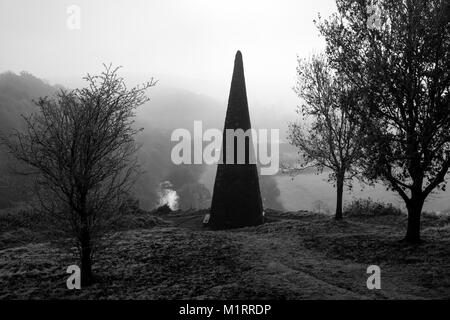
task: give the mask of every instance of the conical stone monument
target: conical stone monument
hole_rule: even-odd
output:
[[[223,134],[222,153],[221,155],[223,162],[218,164],[213,193],[209,224],[214,229],[226,229],[258,225],[263,223],[263,210],[259,184],[258,173],[256,163],[250,163],[251,155],[254,154],[253,145],[248,139],[245,144],[245,160],[243,164],[237,164],[237,145],[236,140],[234,146],[234,164],[227,163],[227,151],[226,130],[231,129],[236,130],[241,128],[244,132],[251,128],[243,66],[242,53],[238,51],[235,57],[234,68],[231,85]]]

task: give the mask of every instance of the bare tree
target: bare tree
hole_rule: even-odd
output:
[[[365,137],[364,150],[366,156],[361,163],[369,180],[382,182],[402,197],[408,212],[408,222],[405,241],[415,243],[420,242],[421,213],[425,202],[429,195],[445,188],[450,166],[450,2],[446,0],[409,0],[397,1],[377,0],[380,15],[376,26],[371,24],[372,20],[367,11],[372,2],[366,0],[336,0],[338,12],[318,25],[327,42],[327,56],[339,73],[347,78],[360,92],[364,104],[353,106],[352,112],[360,122]]]
[[[109,65],[100,75],[94,76],[88,75],[84,78],[87,82],[87,87],[71,91],[62,90],[54,97],[40,98],[36,103],[39,109],[38,113],[24,118],[26,125],[25,131],[17,131],[6,139],[2,139],[11,154],[33,168],[36,174],[37,189],[42,209],[54,234],[64,239],[68,238],[72,239],[71,244],[77,246],[81,263],[81,274],[83,286],[93,282],[92,265],[93,254],[99,247],[102,238],[118,219],[120,205],[127,199],[126,194],[134,181],[139,168],[135,154],[137,149],[134,138],[140,130],[135,128],[133,119],[136,108],[148,100],[144,90],[155,85],[154,80],[128,90],[123,79],[117,75],[118,68],[113,68]]]
[[[304,104],[298,107],[297,113],[304,116],[303,122],[289,123],[289,139],[291,144],[298,147],[303,157],[302,169],[312,166],[316,167],[321,173],[325,167],[331,170],[329,179],[336,182],[337,195],[335,216],[337,220],[342,219],[343,193],[344,183],[351,185],[352,178],[357,174],[355,163],[361,155],[360,148],[360,141],[358,133],[358,127],[351,119],[347,111],[348,105],[357,103],[355,91],[340,79],[336,75],[330,67],[325,57],[321,55],[315,55],[309,60],[299,60],[297,71],[298,76],[297,83],[294,89],[297,94]],[[307,120],[312,120],[310,126],[306,125]]]

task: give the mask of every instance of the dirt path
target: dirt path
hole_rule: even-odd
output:
[[[399,244],[397,235],[389,227],[356,221],[345,222],[337,225],[334,221],[317,221],[318,226],[310,228],[311,220],[304,221],[303,228],[301,222],[286,220],[278,223],[277,230],[270,230],[271,226],[267,225],[259,228],[254,232],[237,232],[242,238],[244,246],[242,255],[250,257],[254,267],[247,275],[250,283],[256,284],[263,288],[271,288],[283,291],[287,298],[304,299],[345,299],[349,298],[364,299],[408,299],[441,298],[450,294],[448,283],[449,255],[435,250],[439,248],[445,250],[445,243],[430,243],[429,247],[415,248],[403,247]],[[334,255],[319,246],[309,245],[321,243],[324,238],[332,239],[330,241],[345,243],[351,242],[364,257],[355,259],[350,254],[348,258],[338,252]],[[367,267],[372,264],[380,265],[382,277],[382,290],[368,290],[366,284],[368,276]],[[365,245],[363,240],[358,247],[358,237],[375,239],[369,244],[380,243],[385,246],[393,245],[397,246],[383,253],[377,246]],[[405,250],[410,250],[405,260],[393,261],[390,256],[396,254],[395,249],[400,257]],[[434,283],[426,283],[429,278],[435,279]],[[383,241],[378,238],[389,237]],[[326,226],[322,231],[321,227]]]
[[[338,223],[321,218],[304,217],[293,219],[284,219],[276,223],[254,228],[248,228],[226,233],[233,234],[235,241],[242,244],[241,255],[244,264],[248,265],[248,270],[243,275],[237,289],[231,285],[219,286],[213,289],[219,295],[234,295],[239,290],[242,298],[250,296],[284,299],[419,299],[449,297],[448,280],[426,283],[428,278],[437,278],[448,279],[448,271],[443,276],[440,270],[448,270],[449,263],[448,258],[443,252],[435,254],[436,246],[445,248],[445,243],[431,243],[429,253],[427,247],[411,248],[400,245],[398,232],[400,225],[370,219],[366,221],[354,220]],[[367,268],[374,263],[381,268],[382,280],[382,290],[368,290],[366,283],[368,277]],[[325,240],[339,243],[355,245],[357,259],[350,253],[342,254],[338,252],[330,254],[334,247],[324,249],[318,244]],[[397,249],[399,256],[405,255],[405,260],[389,261]],[[368,244],[363,241],[358,247],[358,238],[372,239]],[[380,246],[385,246],[384,251],[380,250]],[[438,256],[438,261],[431,261]]]
[[[328,258],[323,254],[308,249],[302,246],[301,238],[283,237],[273,237],[269,239],[256,235],[243,235],[242,241],[244,245],[242,255],[247,256],[252,265],[252,269],[248,272],[244,276],[253,287],[258,286],[262,290],[271,290],[278,292],[277,296],[283,295],[287,299],[336,299],[411,298],[416,299],[421,297],[404,293],[397,293],[398,286],[392,282],[394,277],[389,276],[390,270],[382,267],[383,274],[382,283],[382,290],[368,290],[366,284],[367,277],[369,276],[366,272],[368,265],[359,263]]]

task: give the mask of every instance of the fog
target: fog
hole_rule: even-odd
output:
[[[250,105],[260,108],[271,105],[284,112],[291,112],[296,103],[295,96],[291,89],[294,84],[297,55],[304,57],[324,47],[324,40],[320,38],[313,22],[320,12],[322,16],[327,16],[336,8],[333,0],[302,1],[290,0],[226,1],[204,0],[115,0],[78,1],[50,0],[31,1],[25,0],[1,0],[0,5],[0,37],[2,49],[0,53],[0,72],[10,70],[17,73],[24,70],[53,83],[62,82],[71,77],[77,78],[88,72],[97,73],[104,62],[124,66],[125,71],[143,78],[155,76],[165,85],[173,86],[207,95],[220,101],[226,100],[234,55],[239,48],[243,54]],[[80,29],[70,30],[67,26],[67,9],[71,4],[80,7]]]
[[[151,208],[159,204],[161,184],[168,180],[181,196],[178,205],[183,208],[209,206],[207,191],[211,194],[215,175],[215,166],[189,166],[177,167],[170,162],[170,134],[176,127],[192,130],[193,120],[203,120],[204,128],[213,127],[222,129],[232,73],[235,51],[242,50],[251,120],[253,128],[279,129],[282,142],[286,139],[287,122],[295,119],[298,100],[292,89],[295,82],[297,57],[307,57],[312,53],[323,50],[325,44],[312,21],[319,16],[328,17],[335,9],[334,0],[299,1],[291,0],[230,0],[226,1],[204,0],[101,0],[91,1],[39,0],[0,0],[0,73],[8,71],[18,73],[24,70],[52,85],[59,84],[67,88],[75,88],[85,85],[82,77],[88,72],[94,74],[102,72],[102,63],[111,63],[116,66],[123,66],[120,72],[130,86],[154,78],[158,80],[157,86],[149,90],[150,102],[140,108],[137,114],[137,124],[146,128],[137,141],[142,145],[140,156],[144,172],[136,187],[136,192],[144,208]],[[261,177],[261,189],[266,207],[291,210],[298,208],[310,209],[316,199],[310,196],[311,192],[321,197],[332,210],[334,206],[334,188],[317,176],[304,177],[293,181],[287,177]],[[5,124],[17,126],[18,114],[32,110],[28,99],[41,94],[47,94],[51,89],[32,77],[19,78],[4,76],[1,84],[4,90],[0,94],[0,105]],[[73,30],[68,27],[68,20],[73,14],[66,11],[73,4],[80,9],[80,28]],[[379,188],[376,192],[366,191],[357,195],[390,200],[399,203],[392,193]],[[431,201],[430,209],[446,210],[446,198],[437,197]],[[24,81],[11,91],[12,81]],[[295,157],[295,152],[290,151],[281,156]],[[319,185],[321,192],[312,192]],[[347,201],[353,195],[347,194]]]

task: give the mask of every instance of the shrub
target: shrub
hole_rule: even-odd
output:
[[[165,205],[160,206],[157,208],[151,211],[152,214],[162,215],[166,215],[173,212],[173,211],[168,204],[163,204]]]
[[[36,210],[31,207],[20,206],[20,207],[9,208],[0,210],[0,231],[3,232],[14,230],[22,228],[32,230],[40,230],[45,223],[41,214]]]
[[[349,204],[345,205],[344,214],[348,216],[374,216],[397,215],[402,215],[403,213],[399,208],[395,207],[390,203],[386,203],[379,201],[375,201],[369,198],[370,199],[358,199],[354,200]]]

